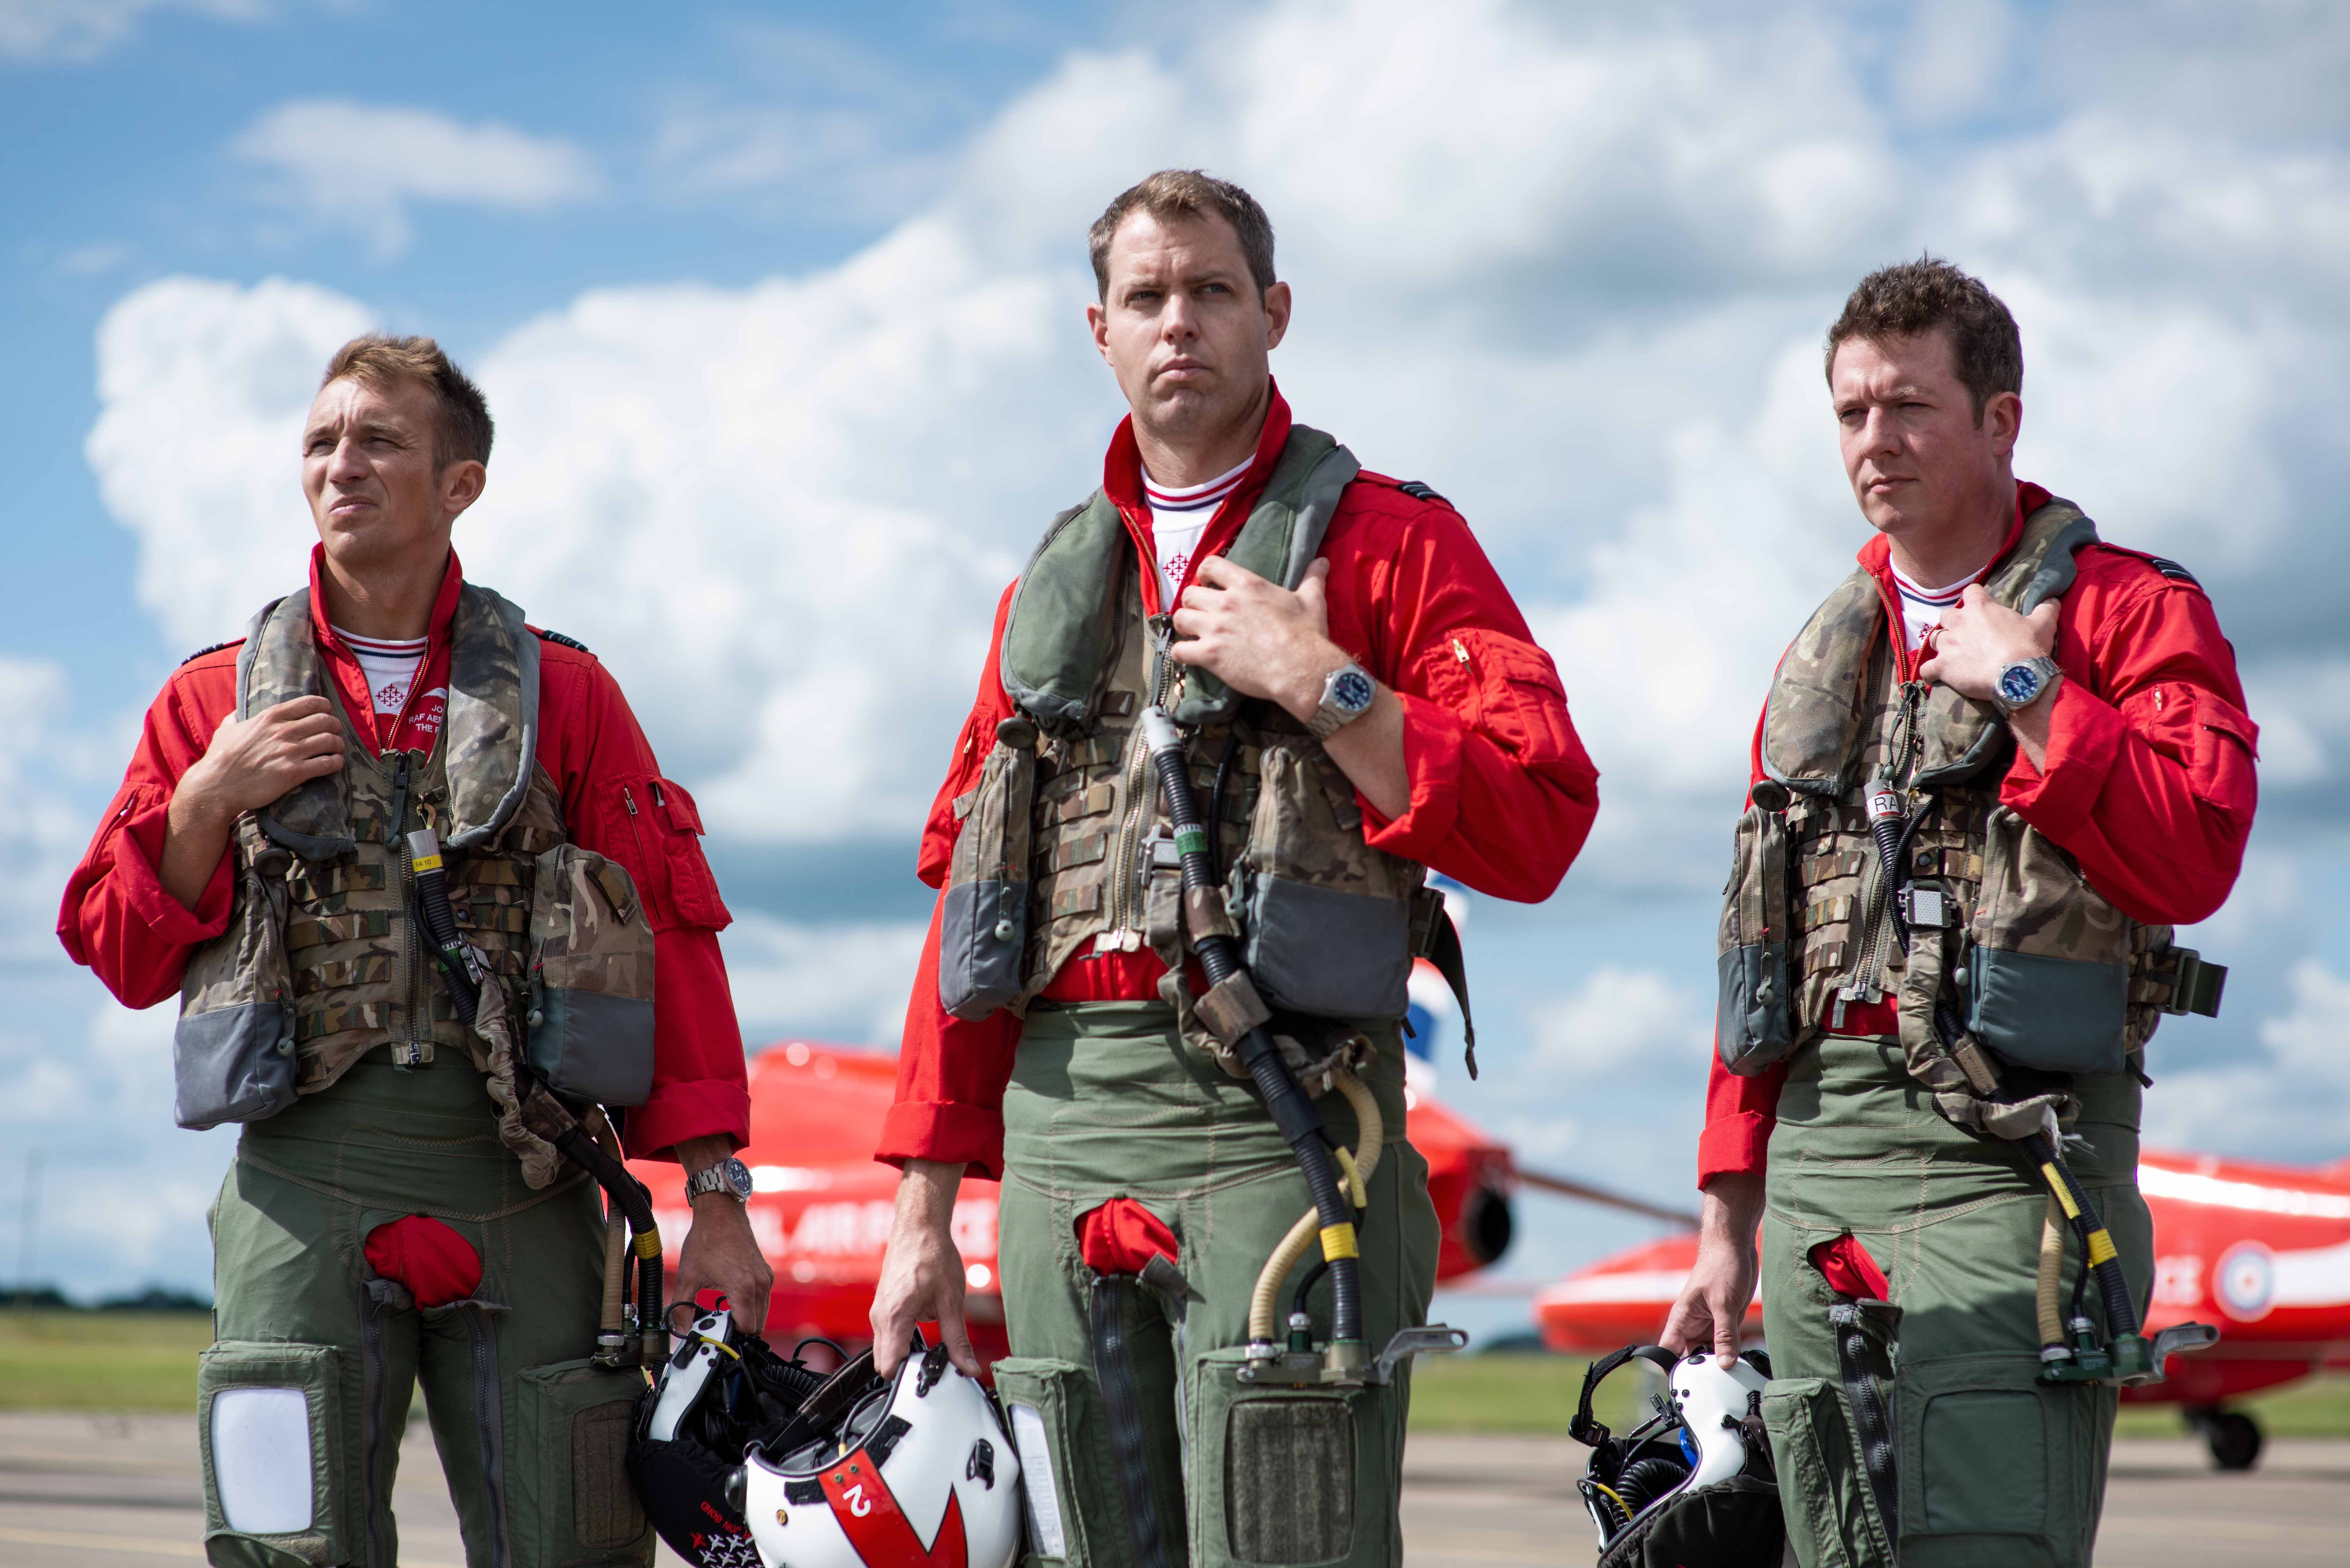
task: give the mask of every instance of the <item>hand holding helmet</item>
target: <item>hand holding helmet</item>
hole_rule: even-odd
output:
[[[944,1346],[916,1346],[888,1379],[876,1375],[869,1351],[824,1376],[799,1357],[783,1358],[720,1308],[702,1314],[640,1403],[629,1458],[630,1475],[658,1531],[674,1551],[701,1568],[1011,1568],[1025,1533],[1020,1464],[989,1392],[953,1366]]]

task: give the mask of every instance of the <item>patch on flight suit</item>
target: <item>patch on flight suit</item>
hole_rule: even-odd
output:
[[[543,628],[534,628],[537,637],[543,641],[553,643],[592,655],[592,651],[583,643],[564,634]]]
[[[244,640],[242,637],[216,643],[199,649],[188,656],[180,662],[183,666],[210,654],[235,647]]]
[[[1447,499],[1423,482],[1415,480],[1399,482],[1397,488],[1403,493],[1418,499],[1449,504]]]
[[[2199,580],[2182,566],[2175,561],[2159,556],[2148,555],[2143,557],[2157,570],[2167,578],[2184,582],[2200,588]]]

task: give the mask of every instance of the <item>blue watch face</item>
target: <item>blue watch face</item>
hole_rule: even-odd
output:
[[[1369,679],[1358,670],[1349,670],[1338,675],[1331,689],[1332,701],[1340,708],[1350,712],[1359,712],[1369,705],[1375,694],[1375,689]]]
[[[2017,663],[2003,670],[1999,678],[2000,694],[2005,701],[2013,706],[2020,706],[2029,702],[2038,694],[2042,685],[2042,677],[2038,671],[2026,665]]]

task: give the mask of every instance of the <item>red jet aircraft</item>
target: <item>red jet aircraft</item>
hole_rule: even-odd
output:
[[[2155,1222],[2156,1272],[2146,1334],[2190,1320],[2217,1324],[2222,1335],[2216,1346],[2171,1357],[2165,1382],[2122,1390],[2126,1403],[2180,1405],[2222,1469],[2249,1469],[2258,1458],[2262,1433],[2251,1416],[2223,1407],[2228,1399],[2298,1380],[2328,1367],[2350,1368],[2350,1160],[2314,1169],[2222,1159],[2210,1156],[2145,1151],[2138,1179]],[[1584,1269],[1535,1294],[1536,1315],[1545,1345],[1558,1351],[1589,1355],[1654,1338],[1695,1261],[1697,1238],[1686,1232],[1634,1248]],[[1762,1338],[1759,1302],[1746,1318],[1750,1338]]]

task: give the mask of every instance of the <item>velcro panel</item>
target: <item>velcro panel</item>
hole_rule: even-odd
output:
[[[1227,1535],[1232,1557],[1243,1563],[1274,1564],[1323,1563],[1347,1556],[1353,1537],[1356,1459],[1354,1421],[1347,1405],[1339,1399],[1285,1399],[1238,1401],[1229,1410],[1224,1482]]]

